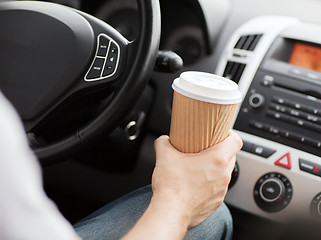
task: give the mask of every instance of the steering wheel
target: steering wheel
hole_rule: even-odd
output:
[[[106,23],[90,15],[68,7],[52,3],[32,1],[6,2],[0,3],[0,89],[13,104],[21,117],[27,134],[40,126],[49,118],[58,114],[65,105],[100,89],[109,89],[112,93],[106,105],[95,118],[89,121],[72,133],[54,142],[31,146],[43,165],[49,165],[60,161],[92,141],[100,134],[112,131],[127,114],[141,94],[149,79],[155,63],[160,37],[160,9],[158,0],[137,0],[140,22],[140,31],[137,39],[133,41],[128,41],[116,30]]]

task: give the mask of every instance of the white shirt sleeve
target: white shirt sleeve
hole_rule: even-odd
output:
[[[55,205],[46,195],[43,189],[42,182],[41,169],[36,158],[28,145],[24,130],[20,120],[17,114],[11,105],[0,92],[0,240],[70,240],[77,239],[77,236],[69,222],[62,216]]]

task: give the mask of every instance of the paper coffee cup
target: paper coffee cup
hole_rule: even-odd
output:
[[[190,153],[196,153],[201,151],[224,140],[228,135],[234,116],[237,105],[243,99],[236,83],[230,80],[213,74],[201,72],[183,72],[179,78],[175,79],[172,85],[174,92],[170,132],[170,141],[173,146],[181,152]]]

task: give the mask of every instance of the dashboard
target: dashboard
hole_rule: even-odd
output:
[[[216,73],[232,79],[239,83],[239,87],[245,97],[240,107],[233,128],[239,133],[245,143],[242,150],[238,155],[238,179],[229,192],[226,200],[233,205],[258,215],[283,222],[297,216],[308,218],[311,216],[321,218],[321,190],[320,186],[321,176],[320,158],[321,154],[321,118],[320,99],[321,87],[320,56],[321,49],[320,34],[321,26],[315,24],[304,22],[292,17],[274,16],[262,16],[250,20],[238,28],[228,42],[219,62]]]

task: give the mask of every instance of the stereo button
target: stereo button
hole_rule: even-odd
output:
[[[309,78],[316,80],[321,80],[320,76],[317,75],[312,73],[308,73],[305,75]]]
[[[296,74],[294,75],[304,76],[304,72],[303,72],[299,69],[295,68],[291,68],[289,71],[289,73]]]
[[[294,121],[295,119],[284,114],[278,112],[270,111],[271,110],[267,111],[267,116],[277,119],[283,120],[283,121],[291,123],[292,123],[296,122]]]
[[[306,106],[304,110],[309,113],[311,113],[318,116],[321,116],[321,110],[319,109],[318,109],[311,107]]]
[[[304,143],[308,145],[316,148],[320,148],[321,146],[321,142],[310,138],[306,138],[304,142]]]
[[[287,112],[287,108],[283,106],[276,104],[272,104],[274,103],[270,104],[270,109],[280,112],[285,113]]]
[[[289,114],[296,117],[300,117],[300,112],[296,110],[290,109],[289,112]]]
[[[318,125],[311,123],[307,123],[306,122],[305,127],[310,129],[319,133],[321,133],[321,126],[319,125]]]
[[[299,103],[291,101],[288,101],[287,105],[290,107],[297,109],[300,109],[298,110],[302,109],[302,105]]]
[[[289,137],[291,133],[289,131],[285,130],[280,130],[280,136],[286,138],[288,138]]]
[[[281,131],[277,128],[272,126],[269,126],[267,129],[268,132],[273,134],[278,135],[280,132]]]
[[[249,123],[250,127],[252,127],[258,129],[263,130],[267,128],[268,128],[267,125],[264,124],[259,122],[254,121],[250,121],[250,125]]]
[[[293,104],[290,100],[276,96],[274,96],[272,100],[272,101],[281,105],[292,106]]]
[[[272,101],[282,105],[284,105],[284,104],[286,100],[283,98],[279,98],[281,97],[274,96],[272,100]]]
[[[288,138],[293,140],[297,142],[304,142],[304,138],[305,140],[304,136],[291,132],[290,131],[287,137]]]
[[[315,122],[321,123],[320,117],[319,119],[318,117],[311,115],[305,115],[306,119],[310,121]]]
[[[309,124],[309,123],[303,120],[293,117],[288,117],[288,122],[301,127],[305,127],[307,128]]]
[[[266,115],[267,113],[267,117],[268,115],[270,117],[279,119],[281,115],[282,114],[272,111],[267,111]]]

